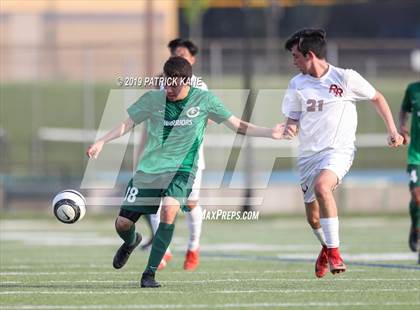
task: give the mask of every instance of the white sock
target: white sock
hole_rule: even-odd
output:
[[[188,250],[194,251],[198,249],[199,247],[199,242],[201,233],[202,223],[202,208],[201,206],[197,204],[195,208],[194,208],[189,212],[186,213],[186,219],[189,229],[189,237]]]
[[[320,242],[322,246],[326,246],[326,242],[324,232],[323,233],[322,226],[321,228],[315,229],[313,229],[313,232],[314,234]]]
[[[338,217],[334,217],[336,218],[321,218],[320,221],[323,232],[324,232],[326,244],[328,248],[338,248],[339,246],[339,224]]]

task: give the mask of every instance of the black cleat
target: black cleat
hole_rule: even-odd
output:
[[[157,282],[155,280],[155,274],[154,274],[150,272],[144,272],[142,275],[142,277],[140,283],[142,288],[157,288],[162,286]]]
[[[138,233],[136,233],[136,240],[134,244],[130,246],[129,246],[124,243],[117,251],[114,257],[113,262],[113,266],[115,269],[119,269],[123,267],[126,263],[133,250],[139,245],[142,239],[141,235]]]
[[[417,250],[417,245],[418,233],[416,228],[412,226],[411,225],[409,236],[409,247],[411,251],[416,252]]]

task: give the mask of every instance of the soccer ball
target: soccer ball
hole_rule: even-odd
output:
[[[84,216],[86,212],[86,201],[82,194],[75,190],[68,189],[60,192],[55,196],[53,200],[52,205],[53,212],[56,218],[60,221],[67,224],[71,224],[81,220]]]

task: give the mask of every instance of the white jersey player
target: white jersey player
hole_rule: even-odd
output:
[[[202,173],[205,168],[205,161],[204,157],[203,144],[201,144],[198,155],[197,170],[193,185],[192,190],[187,203],[188,207],[191,211],[185,213],[189,231],[189,241],[184,263],[184,269],[192,271],[196,269],[199,263],[199,242],[201,233],[202,221],[202,208],[198,202],[202,179]],[[191,41],[182,39],[174,39],[167,44],[172,56],[179,56],[187,59],[192,66],[196,61],[195,56],[198,52],[198,49]],[[207,91],[208,89],[207,85],[199,78],[194,75],[191,78],[191,86]],[[160,218],[160,208],[157,213],[150,216],[150,220],[153,231],[154,234],[159,226]],[[164,268],[173,255],[168,247],[168,249],[158,268],[160,270]]]
[[[318,29],[304,29],[293,34],[286,42],[285,48],[292,52],[294,65],[302,72],[291,80],[283,102],[282,110],[287,119],[284,135],[291,138],[298,133],[299,143],[298,166],[308,222],[322,245],[322,249],[315,264],[315,273],[317,277],[323,277],[328,271],[328,267],[333,274],[344,272],[346,268],[339,251],[339,225],[336,205],[332,192],[349,170],[352,163],[355,151],[355,135],[357,123],[356,101],[365,100],[370,100],[384,121],[388,131],[388,143],[392,148],[401,145],[403,139],[398,133],[388,105],[384,97],[373,86],[354,70],[337,68],[328,63],[325,59],[326,51],[325,31]]]

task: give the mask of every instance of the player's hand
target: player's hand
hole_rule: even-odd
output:
[[[283,133],[283,139],[287,139],[290,140],[296,136],[297,136],[298,132],[298,123],[294,124],[289,124],[286,126],[285,127]]]
[[[98,141],[93,144],[89,146],[86,152],[86,155],[90,158],[92,158],[97,159],[97,158],[103,147],[104,143],[103,141]]]
[[[388,139],[388,144],[389,146],[394,148],[399,146],[403,144],[404,138],[397,132],[393,132],[389,134]]]
[[[402,136],[404,140],[403,139],[403,144],[406,145],[410,142],[410,138],[408,129],[405,127],[400,127],[400,128],[399,132],[401,136]]]
[[[276,126],[272,128],[272,133],[271,135],[273,139],[284,139],[283,134],[285,126],[282,122],[281,124],[274,125]]]

